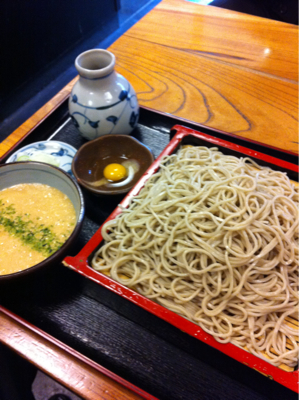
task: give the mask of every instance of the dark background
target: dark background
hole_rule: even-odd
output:
[[[4,139],[48,101],[77,75],[74,65],[75,58],[82,52],[94,48],[107,48],[122,34],[159,2],[160,0],[25,0],[0,0],[0,140]]]

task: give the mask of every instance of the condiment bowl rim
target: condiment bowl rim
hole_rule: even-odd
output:
[[[107,134],[94,139],[83,144],[78,150],[75,156],[72,161],[72,171],[77,181],[86,189],[96,195],[102,196],[100,195],[108,196],[106,195],[114,196],[124,194],[129,192],[129,191],[136,183],[133,182],[131,186],[124,189],[120,188],[110,192],[94,187],[85,183],[85,181],[80,177],[75,169],[75,164],[80,157],[82,150],[93,145],[97,142],[100,142],[107,139],[116,139],[121,136],[124,140],[133,141],[139,146],[148,152],[151,157],[153,162],[155,158],[153,152],[148,146],[141,142],[136,138],[128,135],[112,134]]]

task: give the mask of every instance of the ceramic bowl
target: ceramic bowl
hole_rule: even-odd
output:
[[[82,192],[78,184],[65,172],[58,168],[48,164],[33,162],[14,163],[4,164],[0,166],[0,191],[6,188],[23,183],[39,183],[48,185],[56,188],[68,196],[74,206],[76,213],[76,225],[71,235],[59,250],[43,261],[27,269],[15,273],[4,275],[0,275],[0,282],[6,281],[22,277],[32,273],[35,271],[43,269],[61,261],[65,257],[66,253],[77,237],[81,229],[83,221],[85,208]]]
[[[20,149],[11,155],[5,163],[28,161],[33,161],[42,162],[53,165],[66,171],[67,173],[72,174],[71,167],[72,162],[73,158],[77,151],[74,147],[66,143],[58,141],[40,141],[28,145]]]
[[[106,135],[93,140],[83,145],[78,151],[73,159],[72,168],[73,173],[80,185],[92,192],[99,195],[116,195],[126,193],[134,186],[149,167],[154,160],[154,156],[149,148],[131,136],[119,135]],[[114,163],[121,164],[125,161],[138,165],[138,172],[136,169],[129,180],[129,176],[121,182],[107,182],[104,184],[96,184],[103,180],[103,172],[106,166]]]

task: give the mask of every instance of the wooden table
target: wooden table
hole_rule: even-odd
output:
[[[160,4],[121,37],[109,48],[117,57],[116,69],[131,82],[137,93],[140,104],[156,111],[221,130],[297,154],[298,144],[298,30],[296,26],[229,11],[210,6],[202,6],[182,0],[163,0]],[[135,398],[144,393],[123,386],[123,382],[114,383],[114,378],[85,358],[78,362],[72,358],[68,348],[37,331],[33,333],[20,325],[18,319],[0,309],[0,341],[11,347],[38,367],[86,399]],[[0,144],[0,157],[6,153],[19,141],[33,130],[68,97],[76,78]],[[73,364],[72,373],[66,373],[65,364],[68,372]]]
[[[203,6],[181,0],[164,0],[113,44],[109,49],[116,55],[118,71],[130,80],[137,93],[140,105],[228,132],[296,153],[298,153],[298,27],[294,25],[273,21],[210,6]],[[10,136],[0,144],[0,156],[40,121],[70,93],[74,80]]]

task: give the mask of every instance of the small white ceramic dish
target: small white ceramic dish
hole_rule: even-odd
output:
[[[40,141],[28,145],[20,149],[11,155],[5,163],[28,161],[32,161],[41,162],[55,166],[63,170],[73,176],[71,169],[72,160],[78,150],[66,143],[58,141]]]

